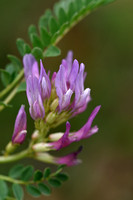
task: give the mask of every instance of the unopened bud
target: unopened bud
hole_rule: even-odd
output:
[[[18,146],[18,144],[14,144],[11,142],[9,142],[6,147],[5,152],[6,150],[5,155],[8,154],[9,154],[15,151]]]
[[[58,98],[56,98],[52,103],[50,106],[50,109],[53,111],[55,111],[58,105]]]
[[[52,150],[50,149],[51,145],[47,143],[42,143],[44,142],[33,145],[32,149],[34,150],[32,151],[38,152],[42,152]]]
[[[52,112],[50,112],[47,117],[46,120],[47,123],[51,124],[55,121],[56,117],[56,114]]]
[[[63,135],[65,133],[60,133],[62,132],[58,133],[54,133],[49,135],[49,140],[52,141],[56,141],[60,139]]]
[[[35,130],[32,135],[32,140],[34,140],[38,139],[39,135],[39,131],[37,130]]]

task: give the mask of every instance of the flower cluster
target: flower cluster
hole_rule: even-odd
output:
[[[98,106],[94,109],[85,125],[81,129],[76,132],[70,132],[70,124],[68,121],[70,118],[82,112],[86,109],[88,103],[91,99],[90,94],[90,89],[88,88],[84,89],[84,83],[86,76],[84,63],[79,64],[79,62],[75,59],[73,62],[73,54],[70,50],[66,58],[67,59],[63,59],[59,68],[59,71],[53,73],[51,80],[50,79],[50,72],[46,73],[41,59],[40,63],[40,67],[33,55],[29,54],[25,55],[23,59],[25,79],[27,88],[26,87],[26,92],[30,108],[29,107],[29,111],[31,116],[35,122],[36,134],[31,138],[34,139],[32,149],[36,154],[37,159],[44,160],[48,162],[56,163],[61,164],[65,164],[69,166],[80,163],[77,159],[77,155],[81,150],[81,148],[75,152],[68,155],[64,157],[58,158],[53,157],[45,151],[55,150],[59,150],[73,143],[89,137],[98,131],[98,127],[96,126],[91,127],[94,119],[98,112],[99,112],[100,106]],[[20,109],[20,110],[16,119],[14,133],[12,139],[12,143],[21,143],[24,141],[26,133],[26,114],[24,110],[24,105]],[[48,131],[53,128],[64,122],[66,122],[66,129],[65,133],[56,133],[47,135]]]

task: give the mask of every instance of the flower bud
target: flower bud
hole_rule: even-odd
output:
[[[12,138],[12,143],[15,144],[20,144],[24,142],[26,134],[27,134],[27,129],[26,131],[27,127],[27,120],[26,113],[24,107],[24,105],[22,105],[20,109],[16,118],[14,130]]]
[[[50,112],[47,117],[46,120],[47,123],[51,124],[55,121],[56,117],[56,114],[52,112]]]
[[[52,149],[50,149],[51,145],[47,143],[45,143],[41,142],[43,143],[38,143],[34,145],[33,145],[32,149],[34,150],[32,151],[39,152],[48,151]]]

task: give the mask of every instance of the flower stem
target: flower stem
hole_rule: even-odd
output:
[[[24,70],[22,69],[18,75],[12,83],[7,86],[7,87],[0,92],[0,98],[4,97],[7,93],[17,85],[22,79],[24,74]]]
[[[0,156],[0,163],[7,163],[19,160],[28,156],[29,154],[29,149],[27,149],[19,153],[12,155],[4,156]]]

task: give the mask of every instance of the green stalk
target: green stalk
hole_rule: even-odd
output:
[[[0,163],[7,163],[16,161],[26,157],[28,157],[29,153],[29,149],[27,149],[19,153],[12,155],[4,156],[0,156]]]

